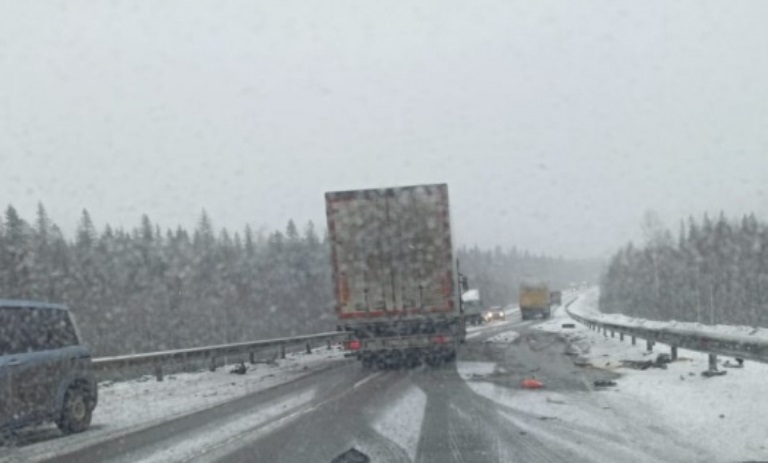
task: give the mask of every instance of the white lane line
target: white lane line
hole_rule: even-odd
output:
[[[382,375],[385,372],[377,372],[379,373],[374,373],[360,380],[353,385],[353,389],[356,389],[370,381]]]

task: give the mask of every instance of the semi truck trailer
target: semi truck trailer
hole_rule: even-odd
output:
[[[349,334],[343,344],[351,355],[361,360],[364,367],[414,366],[422,362],[432,365],[455,359],[458,347],[466,333],[459,293],[458,274],[454,257],[451,227],[448,188],[444,183],[391,188],[330,192],[325,195],[338,329]]]

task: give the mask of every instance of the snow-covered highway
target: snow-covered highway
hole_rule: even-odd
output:
[[[521,322],[518,315],[474,329],[454,367],[390,371],[366,371],[336,351],[317,350],[312,356],[297,356],[278,367],[261,366],[243,376],[221,372],[178,375],[173,380],[117,383],[104,388],[93,429],[83,434],[59,438],[51,428],[31,430],[17,447],[0,448],[0,461],[122,462],[241,461],[328,462],[352,446],[370,456],[372,461],[465,462],[722,461],[767,459],[765,430],[752,426],[755,417],[768,412],[757,398],[768,368],[751,363],[722,377],[705,379],[698,374],[706,368],[706,356],[681,351],[681,359],[665,368],[641,371],[616,368],[622,359],[646,359],[643,345],[633,346],[580,327],[562,328],[568,316],[559,309],[551,320]],[[588,310],[595,302],[594,295],[586,294],[577,300],[575,309]],[[521,380],[534,377],[545,385],[537,390],[521,389]],[[596,389],[594,381],[614,381],[616,386]]]

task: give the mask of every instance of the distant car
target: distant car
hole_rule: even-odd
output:
[[[488,322],[495,320],[505,320],[506,314],[503,308],[499,306],[494,306],[487,310],[484,315],[484,319]]]
[[[97,403],[97,386],[93,371],[91,355],[88,349],[81,344],[78,331],[70,311],[64,305],[12,300],[0,300],[0,433],[5,434],[21,427],[49,422],[54,422],[64,434],[82,432],[90,426],[92,413]]]

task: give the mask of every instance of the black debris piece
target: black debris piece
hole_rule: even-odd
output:
[[[589,360],[582,357],[579,357],[573,360],[574,365],[581,367],[591,366],[591,362]]]
[[[331,463],[370,463],[370,458],[365,454],[361,452],[354,448],[347,451],[333,459]]]
[[[593,383],[595,387],[608,387],[617,386],[616,382],[609,380],[597,380],[593,382]]]
[[[245,375],[247,372],[247,368],[244,363],[245,362],[242,362],[235,367],[229,372],[233,374]]]
[[[741,362],[733,363],[728,360],[726,360],[723,364],[722,366],[728,368],[742,368],[744,367],[743,363],[743,359]]]
[[[623,367],[625,367],[640,370],[646,370],[656,365],[654,361],[649,360],[645,361],[627,360],[622,360],[621,363]]]
[[[622,360],[621,362],[623,367],[641,370],[646,370],[650,368],[659,368],[666,369],[668,364],[671,363],[671,356],[668,354],[659,354],[655,360],[645,360],[641,361],[631,360]]]
[[[727,371],[717,370],[706,370],[701,373],[701,375],[707,378],[713,377],[716,376],[723,376],[727,374]]]

